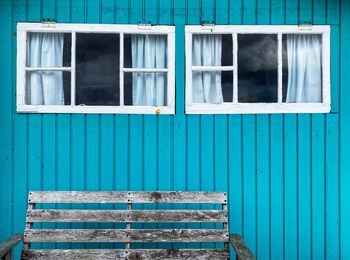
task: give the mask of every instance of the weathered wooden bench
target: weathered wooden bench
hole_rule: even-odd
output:
[[[230,258],[229,247],[230,241],[236,253],[237,259],[255,259],[239,235],[229,235],[228,224],[227,197],[226,193],[213,192],[64,192],[44,192],[30,192],[28,198],[28,208],[26,216],[26,228],[23,235],[17,235],[0,245],[0,258],[12,259],[12,249],[23,239],[22,259],[226,259]],[[98,249],[87,249],[83,248],[73,249],[35,249],[31,246],[36,243],[90,243],[95,242],[107,245],[114,243],[123,243],[123,249],[108,248]],[[183,249],[134,249],[133,243],[150,243],[159,242],[156,246],[161,247],[162,242],[174,242],[178,246],[193,242],[203,242],[216,243],[216,248],[212,246],[204,249],[190,249],[190,243]],[[73,205],[82,204],[86,205],[91,203],[96,204],[113,204],[124,205],[125,209],[101,209],[101,206],[97,209],[74,209]],[[161,229],[155,224],[153,229],[143,229],[142,225],[134,223],[168,223],[171,228]],[[39,225],[35,223],[70,223],[70,228],[58,228],[51,224],[51,229],[47,228],[47,224]],[[45,205],[56,205],[59,204],[70,204],[65,209],[46,209]],[[213,204],[207,209],[189,209],[192,204]],[[105,229],[101,223],[117,223],[126,227],[122,229],[110,224],[113,228]],[[178,204],[175,209],[159,209],[158,204]],[[155,204],[155,209],[142,209],[142,207],[135,208],[136,204]],[[83,223],[100,223],[99,228],[87,229]],[[192,223],[202,223],[201,228],[191,228]],[[81,223],[80,228],[72,228],[73,223]],[[174,228],[179,223],[184,224],[186,228]],[[204,228],[209,225],[204,223],[211,223],[210,228]],[[181,207],[186,209],[177,209]]]

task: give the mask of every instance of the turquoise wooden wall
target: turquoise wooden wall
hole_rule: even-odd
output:
[[[0,0],[0,98],[1,102],[0,119],[0,241],[12,234],[23,231],[26,205],[27,190],[188,190],[227,191],[229,195],[230,225],[231,232],[241,233],[259,259],[350,259],[350,55],[350,0],[120,0]],[[40,21],[44,18],[54,18],[59,22],[90,23],[129,23],[176,24],[176,116],[137,115],[121,115],[17,114],[15,109],[16,93],[16,21]],[[307,22],[331,25],[331,56],[332,110],[331,114],[241,115],[197,115],[185,116],[184,111],[184,24],[198,24],[203,20],[212,20],[217,24],[295,24]]]

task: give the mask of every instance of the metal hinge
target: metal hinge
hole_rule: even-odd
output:
[[[310,22],[301,22],[303,23],[299,23],[298,28],[299,30],[303,31],[308,30],[308,31],[312,30],[313,26],[314,25]]]
[[[214,31],[215,25],[213,22],[214,21],[202,21],[201,25],[201,29],[204,30],[208,30],[212,32]]]
[[[55,19],[49,18],[47,19],[43,19],[41,23],[42,25],[42,27],[55,27],[56,21]]]
[[[139,22],[138,27],[139,30],[151,30],[152,25],[149,21],[149,23],[143,23]]]

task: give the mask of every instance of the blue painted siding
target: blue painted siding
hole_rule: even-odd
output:
[[[241,233],[259,259],[350,259],[350,188],[350,163],[349,158],[350,136],[350,106],[348,100],[350,93],[350,0],[341,0],[162,0],[0,0],[0,80],[0,98],[1,102],[0,125],[0,241],[14,233],[23,232],[27,190],[214,190],[227,191],[229,195],[230,227],[232,233]],[[176,116],[136,115],[89,115],[19,114],[15,113],[16,77],[16,21],[40,21],[44,18],[54,18],[59,22],[92,23],[129,23],[148,22],[159,24],[176,24]],[[185,82],[184,51],[184,24],[198,24],[203,20],[209,20],[219,24],[297,24],[301,22],[311,22],[315,24],[331,24],[331,57],[332,113],[317,115],[304,114],[274,115],[184,115],[184,86]]]

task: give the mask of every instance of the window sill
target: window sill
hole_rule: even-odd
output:
[[[234,103],[212,104],[193,104],[195,103],[186,105],[186,114],[265,114],[288,113],[330,113],[330,104],[324,103],[240,103],[232,104]]]
[[[41,105],[37,106],[29,105],[23,106],[17,106],[17,112],[20,113],[63,113],[86,114],[175,114],[175,107],[161,107],[139,106],[125,106],[121,107],[111,106],[53,106],[55,105],[45,106]]]

